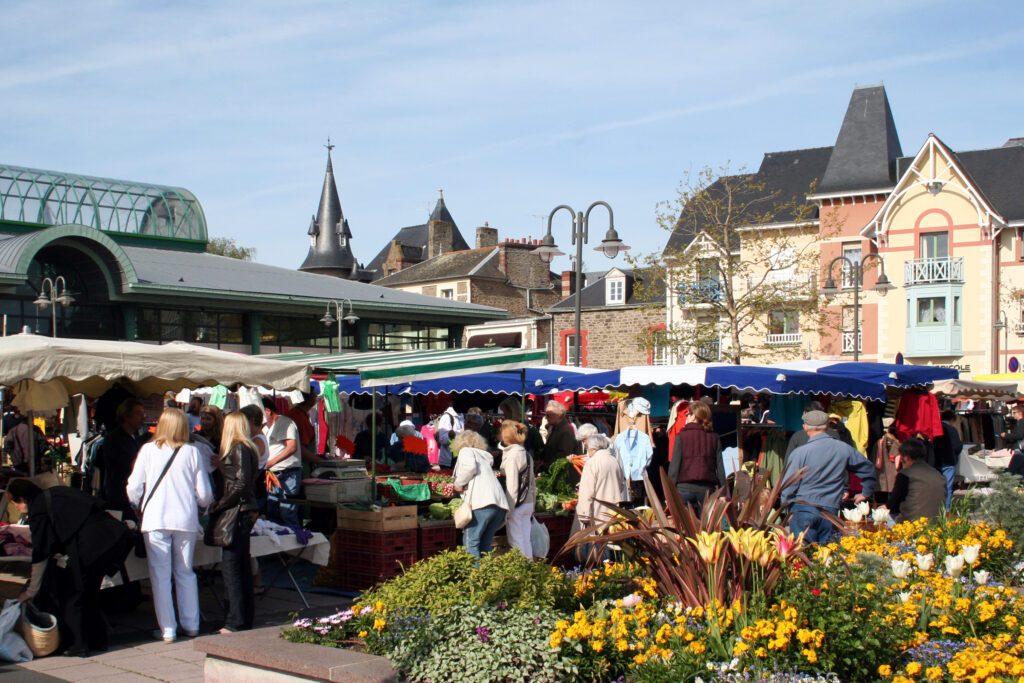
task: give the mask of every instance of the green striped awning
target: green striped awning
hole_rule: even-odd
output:
[[[264,357],[306,364],[314,371],[350,374],[359,374],[362,387],[382,386],[406,382],[459,376],[487,372],[518,369],[546,365],[548,361],[548,349],[470,348],[458,349],[331,354],[294,352],[268,355]]]

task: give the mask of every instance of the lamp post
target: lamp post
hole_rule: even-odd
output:
[[[631,248],[623,243],[614,227],[613,209],[606,201],[594,201],[584,212],[577,212],[571,207],[565,204],[555,207],[549,214],[546,233],[540,246],[535,251],[544,263],[550,264],[555,258],[565,254],[559,250],[552,236],[552,222],[555,214],[562,210],[568,211],[573,218],[572,229],[572,242],[576,247],[575,274],[575,366],[580,367],[582,363],[581,311],[582,307],[581,292],[583,285],[582,263],[583,245],[588,241],[590,213],[598,206],[602,206],[607,210],[609,217],[609,226],[601,243],[595,250],[603,253],[609,258],[614,258],[621,252],[627,251]]]
[[[58,304],[68,308],[76,301],[68,290],[64,276],[58,276],[54,278],[44,277],[40,285],[39,295],[33,304],[43,311],[51,307],[52,337],[57,337],[56,317]],[[47,297],[47,286],[49,286],[49,294]]]
[[[325,315],[320,319],[326,326],[330,326],[336,322],[338,327],[338,352],[340,353],[342,349],[342,325],[343,321],[352,324],[358,322],[359,318],[354,313],[353,305],[350,299],[345,298],[340,301],[334,300],[328,301]],[[349,315],[344,315],[344,308],[343,303],[348,303]],[[331,315],[331,306],[333,305],[335,309],[335,315]]]
[[[1004,337],[1004,342],[1001,349],[1001,355],[1007,358],[1004,363],[1000,363],[997,355],[996,361],[996,373],[1000,372],[1000,364],[1003,368],[1002,372],[1009,372],[1008,367],[1008,337],[1009,327],[1008,320],[1005,311],[999,310],[999,320],[992,325],[996,331],[998,343],[998,332],[1002,329]]]
[[[822,290],[823,295],[830,296],[838,294],[839,290],[832,276],[832,272],[836,263],[843,262],[849,267],[849,275],[853,282],[854,314],[854,335],[853,344],[854,362],[859,361],[860,343],[860,320],[859,316],[860,302],[860,291],[863,284],[864,266],[870,258],[878,261],[880,272],[874,290],[884,297],[888,291],[894,288],[885,273],[884,259],[878,253],[867,253],[858,261],[851,261],[848,257],[841,255],[833,259],[829,264],[826,271],[827,278]]]

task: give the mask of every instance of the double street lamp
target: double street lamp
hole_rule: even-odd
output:
[[[57,305],[68,307],[74,303],[75,299],[68,290],[65,279],[62,275],[55,278],[43,277],[40,287],[39,295],[33,304],[43,311],[51,307],[52,337],[57,337]]]
[[[836,285],[832,275],[835,264],[841,262],[846,265],[848,270],[843,274],[844,283],[852,281],[853,290],[854,310],[853,354],[855,362],[859,361],[860,343],[860,292],[863,285],[863,276],[866,263],[872,259],[877,260],[880,271],[874,290],[881,296],[885,296],[888,291],[895,288],[886,275],[884,259],[878,253],[868,253],[858,260],[854,260],[842,255],[835,258],[830,262],[826,270],[827,278],[821,293],[827,296],[833,296],[839,293],[839,289]]]
[[[614,227],[614,219],[612,207],[605,201],[595,201],[583,212],[577,212],[571,207],[565,204],[555,207],[549,215],[546,233],[539,247],[535,251],[544,263],[549,264],[557,257],[565,255],[557,246],[552,235],[552,222],[555,214],[562,210],[568,211],[572,217],[572,243],[576,246],[575,269],[575,366],[579,367],[582,363],[582,345],[581,322],[583,275],[582,267],[583,245],[588,241],[590,213],[598,206],[602,206],[607,210],[609,217],[609,226],[601,243],[595,250],[603,253],[609,258],[614,258],[621,252],[627,251],[631,248],[623,243]]]
[[[328,301],[326,311],[324,315],[320,320],[326,326],[330,326],[337,322],[338,348],[339,354],[343,346],[342,325],[343,321],[353,325],[360,319],[354,313],[353,305],[350,299],[345,298],[340,301],[334,300]],[[344,315],[344,309],[343,302],[348,304],[349,315]],[[331,315],[331,305],[334,305],[335,315]]]

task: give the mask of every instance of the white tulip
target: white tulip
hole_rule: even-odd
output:
[[[980,585],[984,585],[988,583],[991,574],[987,571],[982,570],[978,570],[973,573],[976,583]]]
[[[907,603],[913,594],[908,591],[906,592],[902,592],[898,593],[898,597],[901,603]]]
[[[891,560],[891,569],[893,574],[896,579],[904,579],[910,574],[912,567],[911,563],[909,561],[901,560]]]
[[[945,563],[946,571],[950,576],[954,578],[959,576],[963,570],[965,563],[965,558],[960,554],[953,556],[947,556],[945,559]]]
[[[887,523],[891,518],[888,508],[883,506],[872,511],[871,515],[873,520],[877,524]]]
[[[861,513],[861,517],[865,517],[869,515],[871,511],[870,508],[870,504],[866,501],[862,501],[856,504],[856,510]]]
[[[844,509],[841,514],[849,521],[854,524],[860,524],[863,520],[864,514],[860,510],[856,509],[846,510]]]
[[[973,565],[977,563],[980,551],[980,545],[977,544],[973,545],[966,545],[962,546],[961,553],[965,562],[969,565]]]
[[[934,555],[930,553],[925,554],[916,554],[916,561],[918,569],[922,571],[929,571],[934,565]]]

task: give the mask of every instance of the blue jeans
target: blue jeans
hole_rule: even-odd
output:
[[[300,491],[302,472],[301,467],[284,469],[274,473],[280,481],[281,486],[268,494],[267,507],[267,516],[271,520],[287,526],[301,527],[298,505],[286,501],[286,496],[298,497]]]
[[[493,538],[505,521],[507,511],[496,505],[491,505],[473,510],[473,520],[463,531],[464,548],[473,556],[479,558],[481,554],[491,552]]]
[[[795,504],[791,506],[790,513],[789,527],[794,536],[806,531],[804,538],[805,544],[825,544],[831,541],[835,533],[834,525],[822,515],[820,509],[809,505]],[[833,515],[837,510],[829,510]]]
[[[946,482],[946,491],[945,506],[947,510],[950,508],[952,500],[953,488],[956,469],[956,465],[942,466],[941,471],[945,478]]]

